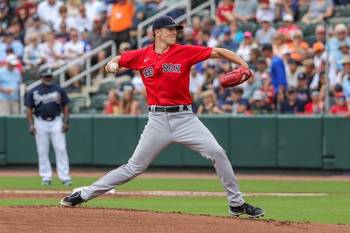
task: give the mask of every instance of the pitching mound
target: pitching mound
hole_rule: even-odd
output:
[[[191,215],[174,213],[159,213],[144,211],[122,210],[110,209],[78,208],[50,207],[0,207],[0,233],[31,233],[35,232],[66,233],[105,233],[112,232],[135,233],[143,232],[162,233],[173,233],[177,232],[196,233],[211,233],[215,232],[226,233],[232,232],[239,233],[248,233],[252,232],[267,233],[280,233],[284,232],[293,233],[309,233],[350,232],[350,227],[343,225],[328,225],[301,223],[295,223],[259,220],[255,220],[226,217],[219,217]]]

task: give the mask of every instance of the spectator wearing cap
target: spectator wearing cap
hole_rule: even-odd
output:
[[[44,36],[45,35],[50,32],[51,32],[51,28],[45,23],[41,20],[37,14],[34,14],[28,21],[28,26],[26,30],[25,31],[25,42],[27,42],[29,38],[32,34],[38,34],[40,39],[42,40]]]
[[[286,90],[287,88],[287,84],[285,66],[283,60],[279,57],[273,54],[272,47],[270,44],[266,44],[262,46],[262,51],[265,57],[269,60],[268,64],[270,65],[270,75],[275,92],[276,96],[280,90]]]
[[[286,71],[287,83],[288,87],[292,87],[296,88],[297,86],[298,80],[298,76],[302,71],[302,67],[299,66],[297,61],[294,59],[289,59],[287,62],[288,69],[286,69]]]
[[[233,115],[245,114],[249,107],[249,103],[247,99],[242,98],[243,93],[243,89],[240,87],[234,87],[229,98],[221,107],[221,108],[225,113],[229,113]]]
[[[301,30],[295,30],[292,34],[292,40],[288,43],[288,47],[291,53],[291,58],[292,58],[300,62],[301,61],[307,56],[307,52],[309,48],[309,47],[308,43],[303,40],[303,35]]]
[[[310,5],[308,11],[303,17],[301,21],[306,24],[314,24],[319,23],[333,15],[334,6],[332,0],[310,0]]]
[[[266,97],[263,92],[264,91],[258,90],[256,90],[253,94],[252,98],[250,100],[250,113],[254,115],[265,114],[267,114],[272,113],[272,109],[271,106],[267,105],[266,102]]]
[[[312,58],[308,58],[302,61],[302,62],[304,73],[306,77],[308,85],[309,87],[313,80],[316,73],[315,66],[315,65]]]
[[[282,100],[283,101],[279,103],[279,109],[280,113],[285,114],[292,114],[303,113],[304,111],[304,103],[300,101],[301,100],[297,98],[297,93],[295,88],[293,87],[289,87],[287,93],[286,98]]]
[[[250,31],[246,31],[245,33],[244,31],[244,39],[240,44],[238,48],[236,53],[240,56],[247,62],[248,62],[251,60],[251,56],[250,56],[252,48],[254,47],[258,47],[255,41],[254,40],[253,35]]]
[[[283,14],[283,24],[279,27],[277,31],[281,33],[285,36],[286,40],[290,40],[292,37],[292,33],[297,30],[299,30],[299,28],[294,22],[294,20],[293,15],[289,14],[285,14],[284,16]]]
[[[134,10],[134,5],[132,1],[130,0],[117,0],[113,5],[111,10],[110,15],[108,22],[110,33],[110,38],[114,40],[118,49],[121,42],[128,42],[130,38],[129,34],[131,28],[133,24]]]
[[[235,0],[234,15],[234,17],[243,23],[247,23],[249,21],[255,21],[256,13],[258,7],[258,3],[257,0]]]
[[[349,111],[348,105],[346,101],[346,97],[341,93],[337,95],[335,95],[335,102],[331,107],[329,110],[329,113],[333,115],[346,115]]]
[[[267,17],[263,16],[260,21],[261,25],[261,28],[257,30],[256,34],[255,35],[255,39],[258,44],[267,44],[272,42],[270,41],[273,41],[274,36],[276,32],[275,28],[272,27],[271,24],[272,21]]]
[[[3,38],[3,41],[0,41],[0,61],[4,61],[6,58],[8,49],[11,49],[15,55],[19,58],[22,58],[23,54],[23,45],[20,41],[15,39],[13,33],[9,32],[5,32],[5,34]]]
[[[304,114],[320,114],[324,112],[324,102],[321,97],[320,92],[317,90],[312,90],[311,93],[311,101],[308,102],[305,106]]]
[[[229,28],[225,28],[224,31],[223,35],[219,42],[220,47],[225,48],[232,51],[236,51],[238,49],[239,45],[231,36],[231,32]]]
[[[6,57],[6,66],[0,69],[0,115],[17,114],[19,113],[19,89],[21,81],[22,81],[20,72],[16,69],[17,61],[16,56],[12,54]]]
[[[309,89],[306,75],[304,74],[306,73],[299,73],[298,76],[298,81],[296,89],[297,97],[301,102],[301,103],[305,105],[308,101],[309,101],[310,97]]]
[[[342,65],[343,57],[349,56],[350,54],[350,45],[345,41],[343,41],[339,43],[339,52],[335,53],[335,58],[336,66],[337,70],[341,70],[342,69]],[[332,57],[331,60],[332,62]]]
[[[274,21],[275,19],[275,11],[274,9],[270,7],[270,1],[268,0],[259,0],[259,3],[258,8],[256,12],[256,21],[259,23],[266,21],[270,23]]]
[[[229,24],[230,22],[234,20],[233,12],[234,8],[234,3],[231,1],[233,0],[221,0],[218,5],[216,12],[216,15],[215,20],[217,25],[221,26],[221,25],[225,26]]]
[[[60,7],[64,4],[60,1],[56,0],[47,0],[40,2],[37,9],[38,15],[40,18],[42,20],[49,25],[52,26],[55,21],[55,19],[59,18],[59,11]]]
[[[315,67],[318,72],[320,72],[324,70],[325,64],[327,60],[327,55],[325,51],[324,45],[322,42],[318,41],[313,44],[312,49],[314,56],[313,60],[314,62]]]
[[[326,45],[328,49],[330,58],[338,56],[337,55],[337,53],[340,53],[339,46],[341,43],[342,42],[346,42],[349,46],[350,44],[350,38],[348,35],[348,29],[345,24],[341,23],[340,23],[336,25],[334,29],[335,36],[333,36],[327,41],[327,45]]]

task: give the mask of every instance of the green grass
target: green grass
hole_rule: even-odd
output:
[[[350,224],[350,182],[342,181],[273,181],[265,180],[261,181],[249,180],[241,180],[240,183],[242,192],[298,192],[327,193],[327,196],[309,197],[250,197],[245,199],[250,203],[260,206],[266,210],[266,218],[270,219],[296,221],[307,221],[320,223],[343,224]],[[228,216],[226,198],[222,197],[120,197],[116,198],[97,198],[88,202],[83,206],[94,207],[123,208],[172,212],[179,212],[195,214],[206,214],[222,216]],[[153,190],[196,191],[223,191],[219,180],[203,179],[172,179],[138,178],[120,187],[119,190]],[[20,189],[24,190],[29,189],[62,190],[67,189],[56,179],[51,187],[41,187],[39,177],[0,177],[0,189]],[[58,205],[58,200],[54,198],[28,199],[19,198],[17,199],[0,199],[0,206],[21,205]],[[97,178],[74,177],[74,187],[82,186],[91,184]]]

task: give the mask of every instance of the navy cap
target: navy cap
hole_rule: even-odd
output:
[[[53,77],[53,69],[49,67],[43,67],[45,68],[41,68],[39,71],[40,77]]]
[[[176,28],[176,30],[182,30],[183,28],[183,26],[175,22],[173,18],[169,16],[163,16],[157,19],[153,22],[152,29],[153,31],[157,29],[164,28]]]

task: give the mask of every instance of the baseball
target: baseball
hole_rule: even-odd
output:
[[[112,63],[108,65],[108,67],[109,71],[114,73],[117,72],[118,68],[118,65],[116,63]]]

